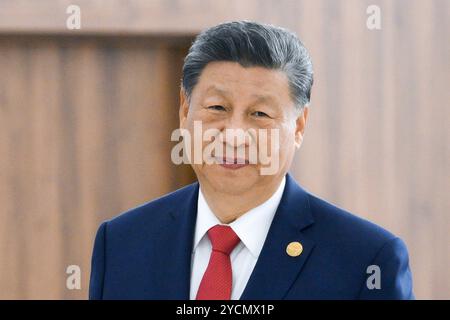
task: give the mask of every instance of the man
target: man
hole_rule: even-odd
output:
[[[92,261],[90,299],[404,299],[413,299],[411,275],[409,268],[407,249],[401,240],[384,229],[344,211],[318,198],[301,188],[288,173],[295,151],[301,145],[307,119],[313,75],[311,61],[306,49],[294,34],[282,28],[250,22],[242,21],[220,24],[201,33],[192,45],[184,62],[179,114],[181,130],[195,137],[196,122],[202,124],[202,132],[214,129],[213,140],[225,149],[224,154],[216,150],[210,154],[216,162],[194,161],[192,154],[189,159],[198,178],[197,182],[127,212],[101,225],[96,236]],[[263,161],[250,162],[250,145],[257,145],[259,151],[265,144],[272,146],[270,157],[277,165],[271,174],[262,174]],[[253,132],[238,141],[223,134],[231,129]],[[253,133],[265,130],[277,133],[260,137]],[[202,151],[206,150],[207,142],[202,141]],[[245,151],[236,157],[238,149]]]

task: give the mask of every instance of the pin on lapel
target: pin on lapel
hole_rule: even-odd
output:
[[[303,247],[301,243],[299,242],[290,242],[286,248],[286,251],[289,256],[294,257],[300,256],[303,250]]]

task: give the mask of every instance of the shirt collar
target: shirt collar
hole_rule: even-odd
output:
[[[269,199],[260,205],[250,210],[231,223],[229,225],[238,236],[254,257],[258,258],[263,246],[272,221],[282,197],[285,185],[285,178],[284,176],[278,188]],[[218,224],[222,224],[218,218],[214,214],[211,210],[204,197],[200,186],[198,198],[198,208],[193,250],[194,250],[210,228]]]

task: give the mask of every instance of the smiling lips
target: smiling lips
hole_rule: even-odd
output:
[[[225,158],[221,159],[218,159],[219,165],[227,169],[231,169],[235,170],[246,166],[249,165],[249,161],[245,159],[231,158]]]

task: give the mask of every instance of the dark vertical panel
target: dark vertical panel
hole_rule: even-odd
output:
[[[125,39],[27,38],[15,40],[5,36],[0,40],[1,128],[1,217],[1,298],[30,298],[35,299],[86,298],[93,238],[100,222],[191,181],[192,175],[184,168],[175,168],[170,161],[170,133],[178,125],[177,112],[178,93],[182,59],[186,49],[177,43],[166,44],[150,39]],[[80,265],[82,272],[82,290],[67,290],[65,286],[66,268],[70,264]]]

